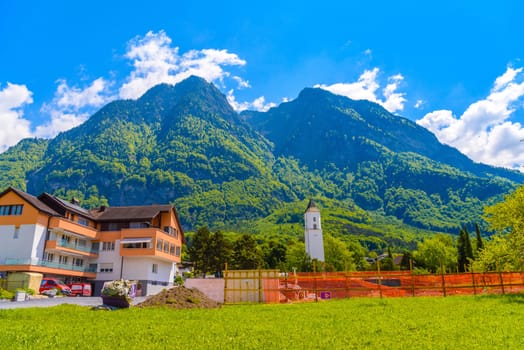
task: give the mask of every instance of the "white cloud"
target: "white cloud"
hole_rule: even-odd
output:
[[[251,102],[237,102],[232,89],[227,94],[227,99],[229,103],[235,111],[239,112],[250,109],[251,110],[262,111],[266,111],[273,107],[277,104],[270,102],[267,103],[264,96],[260,96]]]
[[[425,102],[421,99],[418,99],[415,104],[414,107],[414,108],[418,109],[422,107],[424,103]]]
[[[357,82],[349,83],[338,83],[330,85],[320,84],[315,85],[314,87],[321,88],[330,92],[357,100],[368,100],[379,104],[392,113],[394,112],[403,110],[406,100],[404,97],[405,93],[401,93],[397,92],[399,85],[404,79],[402,75],[398,74],[388,78],[389,83],[386,86],[382,91],[384,99],[380,99],[377,95],[377,91],[380,87],[378,80],[379,69],[375,67],[373,70],[365,70],[360,76]]]
[[[108,98],[106,93],[108,88],[108,83],[104,78],[99,78],[91,83],[91,85],[83,89],[76,87],[69,87],[65,80],[61,80],[55,95],[56,105],[61,107],[68,108],[80,109],[87,106],[99,107],[108,101]]]
[[[143,37],[138,37],[130,41],[128,50],[125,57],[133,61],[133,70],[120,89],[119,93],[120,97],[134,99],[138,98],[150,88],[160,83],[176,84],[192,75],[198,76],[223,87],[225,78],[230,76],[230,72],[224,70],[223,66],[244,66],[246,62],[233,53],[223,50],[211,49],[191,50],[180,56],[178,47],[171,47],[171,39],[161,30],[159,33],[149,32]],[[250,83],[237,76],[232,77],[237,83],[240,88],[248,87]]]
[[[180,55],[178,47],[171,47],[172,41],[163,30],[157,33],[149,31],[145,36],[138,36],[129,41],[124,57],[131,61],[131,71],[122,82],[115,81],[114,74],[109,72],[110,79],[100,78],[80,86],[68,84],[64,79],[57,80],[57,88],[52,101],[42,103],[39,113],[48,120],[32,127],[30,121],[23,118],[23,107],[33,102],[31,93],[24,85],[8,84],[0,93],[0,120],[4,126],[0,131],[0,153],[24,137],[35,137],[51,138],[82,123],[101,106],[117,98],[132,99],[138,98],[150,88],[160,83],[176,84],[192,75],[201,77],[225,90],[231,82],[235,85],[235,89],[230,89],[227,95],[228,99],[237,111],[247,109],[266,110],[276,105],[266,101],[263,96],[249,102],[237,102],[234,96],[235,90],[251,87],[249,81],[232,72],[232,68],[245,66],[246,62],[237,55],[226,50],[214,49],[190,50]],[[81,66],[82,82],[86,81],[85,67]]]
[[[57,110],[50,113],[51,118],[49,122],[37,126],[34,133],[35,136],[41,138],[51,138],[57,135],[59,132],[66,131],[81,124],[88,119],[89,114],[85,113],[73,114]]]
[[[32,93],[25,85],[22,85],[7,83],[7,86],[0,90],[0,122],[2,126],[0,129],[0,152],[4,151],[9,147],[14,145],[24,138],[31,137],[30,122],[23,118],[23,106],[33,102]]]
[[[461,116],[457,117],[450,110],[442,110],[430,112],[416,123],[427,128],[435,134],[441,142],[455,147],[475,161],[510,168],[514,168],[518,164],[524,164],[524,144],[519,141],[524,138],[524,129],[520,123],[510,120],[516,109],[521,108],[524,95],[524,75],[521,68],[515,69],[508,67],[505,73],[498,77],[495,81],[489,95],[484,99],[472,103]]]
[[[42,113],[50,117],[49,121],[37,126],[34,132],[34,136],[42,138],[51,138],[55,136],[60,132],[68,130],[83,123],[88,117],[92,113],[98,108],[114,98],[110,91],[111,83],[102,78],[98,78],[89,85],[83,88],[75,86],[71,87],[65,80],[60,80],[53,100],[49,103],[44,103],[41,109]]]

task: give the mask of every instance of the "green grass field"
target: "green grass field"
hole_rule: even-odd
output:
[[[69,305],[46,308],[0,310],[0,349],[35,349],[39,348],[68,349],[381,349],[524,349],[524,295],[507,295],[503,296],[483,296],[373,299],[365,298],[338,300],[317,303],[274,305],[230,305],[217,309],[194,309],[186,310],[134,308],[114,311],[94,311],[89,308]]]

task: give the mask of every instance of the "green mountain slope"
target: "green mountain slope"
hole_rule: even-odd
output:
[[[524,180],[520,173],[474,163],[455,149],[440,144],[433,134],[409,120],[390,114],[381,107],[367,101],[354,101],[317,89],[304,89],[296,100],[283,104],[264,113],[248,112],[238,115],[216,87],[199,78],[192,77],[174,86],[161,84],[148,91],[140,99],[115,101],[106,105],[83,124],[48,141],[26,140],[0,155],[0,187],[15,186],[34,194],[48,192],[68,198],[74,195],[86,206],[123,205],[175,202],[185,229],[207,226],[217,229],[301,236],[305,201],[312,197],[323,209],[324,227],[332,233],[365,241],[368,246],[410,244],[417,236],[432,231],[456,232],[461,224],[479,222],[483,205],[492,203]]]

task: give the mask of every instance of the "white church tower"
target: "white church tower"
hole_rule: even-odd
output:
[[[322,232],[320,216],[320,212],[313,201],[314,200],[310,200],[307,208],[304,214],[305,226],[305,244],[306,252],[312,259],[316,259],[323,262],[325,260],[324,255],[323,235]]]

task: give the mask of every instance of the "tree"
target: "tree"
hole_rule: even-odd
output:
[[[487,242],[479,254],[478,261],[475,265],[475,269],[480,271],[511,270],[522,270],[524,267],[524,257],[522,253],[524,250],[524,186],[521,186],[511,193],[505,196],[504,201],[498,203],[484,208],[484,218],[489,225],[489,229],[496,232],[491,241]]]
[[[210,246],[208,250],[210,257],[210,270],[222,277],[222,272],[226,263],[227,263],[231,256],[232,250],[232,245],[230,241],[226,239],[221,231],[216,231],[212,236],[210,240]]]
[[[409,251],[404,251],[400,264],[400,269],[403,270],[409,270],[412,268],[411,263],[413,259],[413,254]]]
[[[304,242],[297,241],[288,246],[287,250],[286,263],[285,265],[288,271],[292,271],[295,269],[301,272],[307,272],[312,271],[312,263],[311,259],[305,250],[305,246]]]
[[[470,264],[473,259],[473,254],[472,249],[471,242],[469,238],[469,233],[465,225],[459,232],[459,237],[457,243],[457,254],[458,272],[466,272]]]
[[[206,274],[212,265],[211,260],[212,255],[210,251],[211,243],[211,235],[209,229],[206,227],[202,227],[196,231],[191,240],[191,244],[188,248],[188,253],[191,260],[194,264],[194,268],[196,273],[201,273],[204,275]]]
[[[271,240],[263,249],[265,265],[269,268],[273,269],[278,268],[283,265],[286,261],[287,248],[282,242],[278,241]]]
[[[476,253],[478,254],[484,247],[483,241],[481,235],[480,229],[478,223],[475,224],[476,238]]]
[[[232,260],[232,268],[239,269],[255,269],[260,267],[262,260],[260,252],[258,248],[257,243],[253,235],[243,234],[235,241],[233,245]]]
[[[325,263],[325,269],[327,270],[338,271],[355,270],[355,266],[353,260],[352,253],[348,249],[347,245],[339,239],[332,236],[333,235],[326,234],[324,237]]]
[[[419,244],[418,248],[414,253],[414,257],[418,265],[432,272],[439,272],[441,269],[441,265],[446,270],[452,271],[455,270],[457,264],[456,255],[456,250],[453,244],[452,236],[445,234],[436,234],[435,236],[426,239],[421,243]]]

